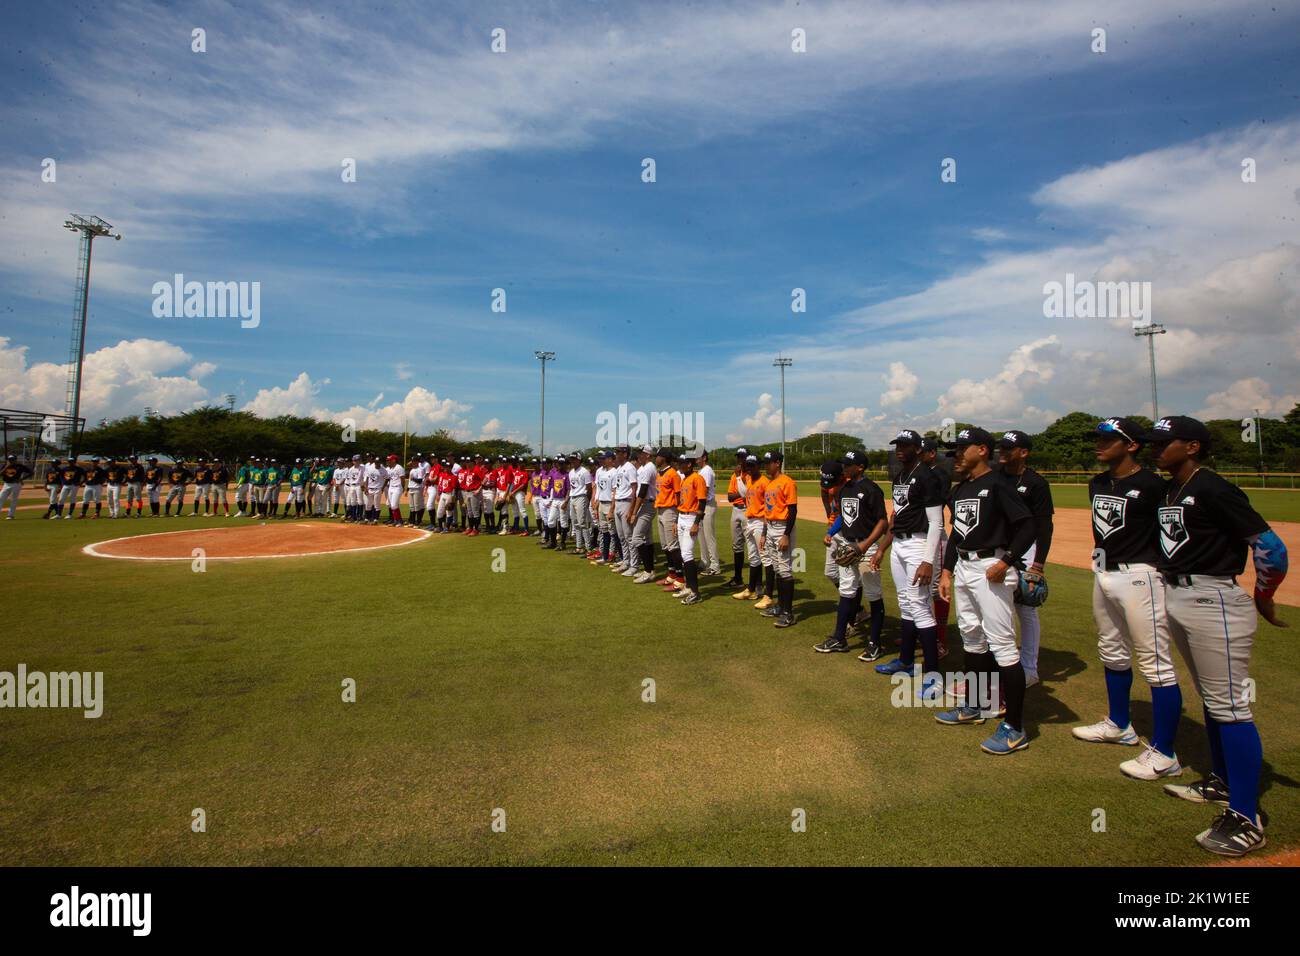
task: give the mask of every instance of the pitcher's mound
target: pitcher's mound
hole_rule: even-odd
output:
[[[316,521],[276,521],[221,528],[202,528],[125,537],[89,544],[83,548],[84,553],[97,557],[153,561],[192,560],[194,549],[202,549],[207,560],[224,560],[296,557],[371,550],[406,545],[429,538],[430,532],[422,529],[328,523]]]

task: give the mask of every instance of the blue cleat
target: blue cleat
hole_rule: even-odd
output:
[[[883,675],[890,676],[899,673],[905,673],[913,671],[913,666],[903,663],[901,659],[895,659],[888,662],[875,666],[875,672]]]
[[[954,709],[943,711],[935,715],[936,721],[945,725],[954,726],[968,724],[982,724],[985,719],[980,709],[976,707],[962,706]]]
[[[942,682],[940,678],[936,676],[930,676],[923,679],[916,691],[916,699],[923,701],[939,700],[942,696],[943,690]]]
[[[1028,738],[1024,731],[1015,729],[1003,720],[998,726],[993,736],[981,743],[981,749],[987,753],[998,755],[1004,755],[1026,748],[1029,744]]]

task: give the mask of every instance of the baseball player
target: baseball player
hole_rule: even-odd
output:
[[[775,572],[777,603],[761,612],[765,616],[775,618],[774,626],[780,628],[792,626],[795,621],[793,609],[794,580],[792,574],[792,557],[796,542],[797,500],[797,487],[792,479],[783,472],[783,454],[779,451],[769,451],[764,454],[767,481],[764,492],[764,525],[760,545],[770,558],[770,566]]]
[[[959,627],[963,643],[967,678],[963,704],[935,715],[938,722],[946,725],[979,724],[985,720],[977,688],[983,681],[989,705],[997,704],[993,688],[1000,690],[1005,702],[1005,715],[992,737],[980,743],[982,751],[1001,756],[1026,748],[1030,742],[1023,723],[1025,677],[1015,639],[1014,614],[1017,564],[1032,542],[1035,531],[1032,517],[1013,487],[989,466],[988,456],[996,443],[985,429],[971,427],[960,430],[951,445],[955,450],[955,470],[960,481],[951,491],[950,506],[953,517],[953,531],[946,548],[939,593],[946,599],[955,592]]]
[[[387,466],[385,472],[389,516],[387,524],[391,526],[398,526],[402,525],[401,500],[406,473],[395,454],[390,454],[387,458]]]
[[[592,475],[578,453],[574,451],[569,458],[570,468],[568,474],[568,518],[574,534],[574,554],[587,559],[592,548],[592,520],[591,509],[592,487]]]
[[[160,517],[161,489],[167,471],[160,466],[157,457],[149,457],[145,471],[145,490],[149,500],[151,511],[151,517]]]
[[[235,478],[236,486],[235,491],[236,517],[241,517],[252,510],[249,506],[250,476],[250,463],[241,458],[238,462]]]
[[[427,458],[419,453],[414,453],[408,463],[407,470],[407,487],[409,514],[410,523],[418,527],[423,524],[424,504],[424,481],[429,468]]]
[[[480,468],[480,460],[476,457],[472,462],[461,467],[457,474],[460,496],[463,505],[462,512],[462,529],[465,536],[477,536],[482,509],[482,499],[481,492],[483,480],[483,473]]]
[[[565,468],[565,459],[558,455],[552,462],[548,477],[548,510],[544,511],[550,538],[545,547],[553,550],[564,551],[569,528],[567,511],[568,503],[568,474]]]
[[[436,509],[435,518],[439,534],[451,533],[455,523],[455,500],[458,486],[458,482],[449,462],[443,461],[440,468],[436,473]]]
[[[341,508],[346,515],[346,502],[345,481],[349,463],[346,458],[339,456],[333,461],[329,493],[327,518],[337,518]]]
[[[698,562],[703,568],[704,574],[717,575],[722,573],[716,538],[715,518],[718,507],[716,493],[716,474],[710,463],[707,451],[701,448],[695,462],[695,471],[704,481],[706,486],[705,505],[705,512],[702,516],[699,547],[700,555]]]
[[[1183,702],[1174,668],[1163,581],[1156,569],[1159,556],[1157,513],[1165,491],[1164,479],[1135,461],[1144,444],[1145,430],[1128,418],[1110,418],[1096,425],[1096,457],[1107,469],[1089,481],[1094,546],[1092,603],[1109,706],[1108,716],[1096,724],[1072,728],[1079,740],[1134,746],[1141,742],[1130,721],[1130,699],[1134,659],[1152,694],[1153,727],[1150,748],[1135,760],[1120,765],[1138,779],[1156,779],[1178,767],[1174,744]]]
[[[731,596],[736,600],[757,600],[756,607],[766,599],[765,607],[771,604],[771,595],[775,587],[775,572],[767,573],[769,561],[764,550],[759,544],[763,530],[767,477],[761,474],[759,459],[753,454],[747,454],[744,463],[743,486],[745,490],[745,542],[749,563],[749,578],[747,587]]]
[[[728,484],[727,497],[730,508],[729,522],[733,559],[733,576],[726,586],[737,591],[744,590],[746,586],[742,575],[745,564],[745,483],[744,464],[749,451],[742,447],[737,449],[735,463]]]
[[[230,518],[228,495],[228,488],[230,480],[230,472],[224,462],[215,460],[210,463],[210,479],[209,498],[211,509],[211,516],[216,517],[219,506],[225,517]]]
[[[63,463],[60,475],[60,492],[58,502],[58,513],[66,520],[70,519],[75,515],[77,489],[85,486],[87,478],[85,470],[73,459],[69,459]],[[67,505],[67,514],[63,515],[63,507]]]
[[[824,574],[838,589],[840,578],[840,565],[836,559],[836,549],[843,542],[833,542],[831,529],[835,524],[838,517],[838,492],[846,481],[843,463],[837,459],[830,459],[822,462],[819,479],[820,493],[826,520],[827,531],[824,540],[826,547],[824,566]],[[856,600],[855,617],[860,610],[860,600]]]
[[[47,520],[54,516],[61,516],[61,507],[59,500],[61,485],[61,461],[57,458],[53,458],[45,471],[44,486],[48,495],[48,503],[47,512],[43,517]]]
[[[4,509],[7,503],[8,511],[5,520],[14,520],[16,513],[16,509],[23,480],[32,474],[31,468],[19,462],[16,455],[11,454],[6,456],[5,463],[0,470],[0,482],[4,486],[0,490],[0,510]]]
[[[947,656],[947,631],[950,609],[950,602],[940,597],[938,586],[941,574],[935,573],[932,579],[931,593],[935,620],[938,631],[938,656],[940,660]],[[921,447],[920,460],[930,468],[940,483],[942,491],[942,500],[946,503],[949,499],[952,477],[938,462],[938,441],[932,437],[925,437]],[[933,567],[937,570],[942,568],[947,539],[946,529],[941,523],[938,544],[932,560]]]
[[[509,529],[503,528],[503,532],[518,535],[529,536],[529,515],[527,505],[528,488],[531,477],[523,458],[513,457],[509,464],[509,482],[507,488],[508,502],[512,519]]]
[[[130,516],[132,504],[136,506],[136,518],[143,518],[143,493],[145,478],[145,468],[138,460],[137,456],[130,455],[124,470],[124,478],[127,493],[125,518]]]
[[[496,513],[498,469],[495,461],[489,458],[485,460],[479,469],[481,476],[481,487],[479,493],[481,508],[481,528],[489,533],[495,533],[495,517]]]
[[[1275,615],[1274,595],[1289,569],[1285,544],[1251,506],[1245,492],[1201,464],[1211,449],[1209,430],[1199,421],[1184,416],[1161,418],[1145,436],[1152,447],[1158,467],[1170,475],[1157,514],[1160,553],[1156,564],[1165,582],[1165,610],[1170,632],[1189,670],[1203,705],[1213,771],[1207,779],[1189,786],[1165,785],[1166,792],[1197,803],[1227,804],[1225,810],[1195,839],[1204,849],[1220,855],[1241,856],[1266,844],[1258,807],[1259,780],[1263,764],[1262,744],[1250,707],[1253,685],[1248,673],[1256,628],[1256,612],[1275,627],[1287,626]],[[1256,577],[1253,599],[1237,586],[1235,578],[1244,571],[1247,547],[1252,551]]]
[[[84,519],[87,515],[89,504],[93,501],[95,505],[95,512],[94,516],[97,520],[101,516],[102,503],[104,495],[104,487],[107,482],[107,471],[102,458],[96,457],[91,460],[91,466],[85,474],[85,483],[83,487],[82,504],[80,517]]]
[[[192,517],[198,517],[201,503],[207,506],[211,480],[211,473],[209,465],[200,459],[196,464],[193,474],[194,480],[194,489]]]
[[[167,471],[167,475],[170,485],[164,504],[163,512],[164,516],[171,516],[170,509],[174,501],[177,506],[177,516],[182,516],[185,500],[185,489],[187,484],[193,476],[182,460],[176,459]]]
[[[256,456],[250,459],[249,478],[249,490],[250,516],[255,515],[261,517],[265,517],[265,501],[266,463]]]
[[[893,513],[889,528],[874,563],[878,566],[884,553],[889,553],[891,573],[899,604],[902,639],[899,658],[875,667],[876,672],[891,676],[896,673],[913,671],[917,642],[921,645],[924,675],[917,695],[923,699],[936,698],[941,691],[938,669],[938,627],[934,619],[931,587],[934,571],[934,559],[942,531],[944,494],[943,484],[933,470],[921,460],[922,436],[914,430],[904,428],[890,441],[896,448],[898,470],[892,478]]]
[[[377,455],[367,454],[363,469],[363,482],[365,501],[365,514],[364,519],[367,524],[378,526],[380,518],[381,503],[385,486],[387,482],[387,468],[380,463]]]
[[[290,516],[290,505],[292,509],[294,518],[301,518],[306,510],[306,487],[311,475],[311,469],[309,464],[301,458],[295,458],[293,465],[288,469],[289,489],[289,494],[282,517],[286,518]]]
[[[665,554],[667,572],[662,586],[673,592],[685,583],[681,567],[681,554],[677,536],[678,502],[681,477],[672,464],[676,457],[669,448],[660,448],[655,455],[656,478],[655,511],[658,519],[660,548]],[[639,576],[633,579],[635,583],[645,583],[646,579]]]
[[[828,474],[835,489],[834,518],[823,540],[837,572],[838,599],[835,631],[813,648],[820,653],[846,652],[849,647],[845,636],[858,607],[858,602],[868,587],[867,574],[873,576],[879,589],[879,572],[867,572],[868,557],[877,553],[877,545],[889,525],[883,492],[874,481],[863,477],[867,458],[864,450],[849,450],[839,462],[841,475],[823,465],[823,485]],[[874,641],[873,653],[879,657],[879,636]]]
[[[599,455],[599,463],[593,479],[597,542],[597,556],[590,562],[601,566],[610,563],[614,536],[613,505],[613,487],[615,470],[613,466],[614,454],[609,451],[601,451]]]
[[[609,565],[614,573],[625,574],[634,566],[635,556],[632,546],[632,530],[628,519],[633,509],[633,498],[636,488],[636,466],[630,459],[630,449],[626,444],[615,448],[615,457],[613,483],[613,497],[614,535],[618,545],[619,557]]]
[[[109,517],[114,519],[120,517],[120,507],[122,487],[125,479],[125,467],[117,461],[115,457],[107,460],[105,464],[105,478],[107,498],[109,509]]]
[[[695,470],[695,459],[683,452],[678,459],[681,477],[678,494],[676,539],[680,552],[684,582],[674,593],[683,605],[697,604],[702,600],[699,587],[699,569],[695,554],[696,543],[703,537],[703,526],[707,520],[705,507],[709,491],[708,481]]]
[[[286,465],[281,465],[276,458],[271,458],[267,464],[265,489],[266,509],[266,517],[276,517],[279,511],[280,501],[281,485],[286,475]],[[286,500],[286,514],[288,509]]]
[[[657,470],[651,459],[653,451],[649,445],[640,447],[636,455],[636,482],[632,498],[625,519],[631,530],[630,548],[633,558],[623,574],[630,577],[637,583],[647,583],[653,580],[654,554],[653,526],[655,501],[657,494]],[[637,572],[638,561],[641,571]]]
[[[1047,481],[1026,463],[1032,447],[1030,436],[1021,430],[1006,431],[998,443],[1002,474],[1021,496],[1033,518],[1036,532],[1034,546],[1023,556],[1024,574],[1028,579],[1041,578],[1052,538],[1054,509],[1050,487]],[[1020,627],[1020,654],[1028,688],[1038,683],[1038,659],[1040,640],[1040,625],[1037,608],[1020,603],[1017,591],[1016,612]]]

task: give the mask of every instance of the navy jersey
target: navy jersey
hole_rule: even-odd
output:
[[[1157,539],[1157,512],[1165,493],[1165,481],[1150,469],[1140,468],[1132,474],[1118,479],[1112,478],[1109,471],[1094,476],[1089,483],[1094,548],[1104,553],[1104,561],[1107,566],[1123,563],[1141,563],[1155,565],[1159,557],[1159,547]]]
[[[892,483],[892,496],[894,504],[893,533],[925,534],[930,528],[925,508],[943,505],[945,500],[944,485],[939,475],[925,463],[918,463],[912,468],[898,473]]]
[[[1210,469],[1199,468],[1184,485],[1168,480],[1158,513],[1160,556],[1156,566],[1162,571],[1173,574],[1238,575],[1244,571],[1248,547],[1247,539],[1268,529],[1267,522],[1252,508],[1246,493]]]

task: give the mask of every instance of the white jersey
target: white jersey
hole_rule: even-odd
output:
[[[418,462],[409,472],[407,484],[408,488],[413,490],[421,488],[425,477],[430,470],[428,465],[422,462]]]
[[[584,467],[579,467],[568,472],[570,498],[587,497],[592,481],[591,473]]]
[[[462,469],[462,465],[459,463],[452,463],[451,470],[454,475],[458,475]]]
[[[363,478],[365,486],[368,492],[373,493],[377,493],[382,489],[385,478],[385,472],[378,466],[372,463],[368,463],[364,466],[363,473]]]
[[[388,467],[386,473],[388,489],[400,491],[403,486],[403,480],[405,476],[405,469],[398,463]]]
[[[344,472],[346,484],[350,486],[357,486],[361,483],[362,473],[361,465],[354,464],[342,470]]]
[[[640,487],[649,488],[644,496],[644,500],[652,504],[656,498],[658,471],[653,461],[648,461],[636,470],[636,480],[638,487],[638,497],[642,497],[640,493]]]
[[[332,476],[332,484],[337,487],[342,486],[344,483],[348,469],[342,466],[335,466]]]
[[[707,464],[698,469],[698,473],[704,478],[706,485],[706,496],[704,502],[706,506],[712,505],[716,503],[716,480],[714,471],[710,465]]]
[[[632,462],[628,461],[614,469],[614,489],[615,499],[619,501],[629,500],[632,496],[637,474],[636,467]]]
[[[615,469],[603,467],[597,469],[595,477],[596,495],[598,501],[606,503],[612,501]]]

